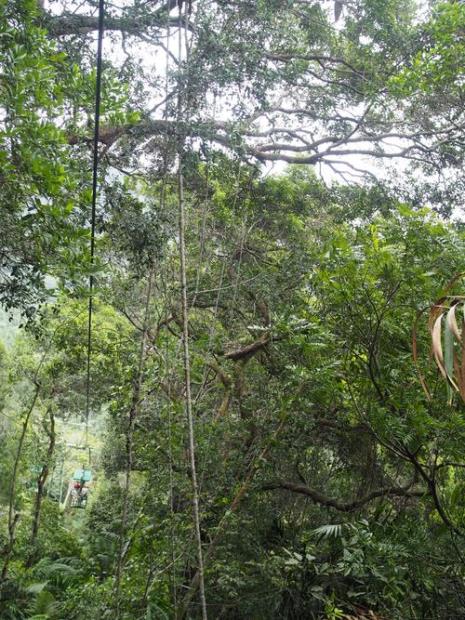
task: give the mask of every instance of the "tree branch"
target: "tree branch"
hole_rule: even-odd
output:
[[[281,480],[266,483],[260,488],[263,490],[269,490],[282,489],[304,495],[316,503],[327,507],[331,507],[341,512],[352,512],[358,510],[368,503],[378,498],[391,496],[406,497],[421,497],[428,493],[424,490],[418,489],[411,489],[413,483],[405,487],[386,487],[375,490],[365,495],[364,497],[350,501],[342,502],[336,499],[328,497],[316,490],[302,484]]]
[[[146,33],[147,28],[162,28],[185,26],[185,21],[177,16],[169,17],[168,12],[177,5],[176,0],[171,0],[165,6],[155,12],[142,15],[138,14],[128,14],[116,17],[108,15],[105,18],[105,31],[117,31],[136,36]],[[58,38],[63,36],[88,34],[98,29],[98,16],[67,13],[55,17],[43,12],[43,25],[47,28],[50,38]],[[189,30],[193,29],[193,25],[188,25]]]
[[[270,341],[270,334],[265,334],[255,341],[238,349],[225,353],[224,357],[235,361],[247,359],[265,347]]]

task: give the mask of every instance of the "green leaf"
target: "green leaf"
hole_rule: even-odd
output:
[[[37,594],[41,592],[47,586],[48,582],[42,582],[40,583],[34,583],[28,586],[26,591],[32,594]]]
[[[313,530],[313,534],[320,538],[339,538],[342,534],[343,524],[326,524],[328,525],[323,525]]]

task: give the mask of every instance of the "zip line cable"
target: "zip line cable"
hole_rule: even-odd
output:
[[[96,87],[94,121],[93,152],[92,179],[91,222],[90,247],[90,265],[87,340],[86,394],[85,427],[85,446],[88,447],[89,422],[90,410],[91,376],[92,338],[93,300],[94,276],[92,272],[95,262],[95,240],[96,218],[96,210],[98,190],[98,167],[99,161],[98,150],[100,123],[102,78],[102,72],[103,64],[102,60],[103,52],[104,22],[104,0],[99,0],[98,15],[98,25],[96,75]]]

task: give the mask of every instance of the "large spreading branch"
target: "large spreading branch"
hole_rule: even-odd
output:
[[[155,137],[174,138],[180,132],[192,139],[201,139],[216,145],[227,151],[239,153],[246,159],[254,159],[264,163],[280,161],[295,164],[315,165],[321,162],[333,165],[348,163],[355,157],[363,157],[375,160],[385,160],[402,159],[431,164],[443,145],[448,141],[461,139],[462,134],[465,130],[465,124],[459,126],[439,128],[426,134],[400,127],[376,132],[361,119],[351,128],[344,133],[336,133],[312,139],[309,130],[304,127],[296,128],[272,128],[265,131],[244,123],[239,124],[211,119],[180,124],[173,119],[160,119],[144,117],[138,124],[115,127],[103,127],[100,134],[100,141],[108,147],[117,146],[119,140],[125,136],[142,144]],[[73,134],[68,137],[70,145],[90,141],[90,136]],[[289,109],[289,124],[296,121]],[[239,145],[234,137],[238,133],[242,136]],[[273,136],[273,142],[263,140],[269,136]],[[298,115],[296,110],[294,117]]]
[[[341,501],[324,495],[320,492],[303,484],[282,480],[277,480],[266,483],[262,486],[262,490],[274,490],[279,489],[286,490],[303,495],[309,498],[314,502],[320,505],[333,508],[341,512],[355,512],[374,500],[391,496],[404,497],[423,497],[427,492],[421,489],[412,489],[412,484],[404,487],[398,486],[394,486],[379,488],[368,493],[363,497],[348,501]]]
[[[371,75],[364,64],[352,59],[348,60],[327,45],[319,49],[276,49],[276,44],[271,41],[256,53],[260,55],[259,64],[266,66],[275,77],[269,89],[277,100],[259,104],[252,98],[247,104],[249,112],[236,121],[225,121],[212,118],[207,93],[199,85],[188,118],[197,120],[179,126],[175,118],[156,118],[155,114],[167,101],[156,102],[137,125],[122,127],[108,127],[101,132],[101,142],[111,147],[127,134],[142,146],[153,137],[177,138],[177,132],[190,139],[202,139],[226,151],[238,153],[246,160],[311,165],[322,163],[337,171],[343,166],[346,173],[355,176],[366,175],[365,166],[353,166],[356,159],[387,161],[399,159],[426,164],[459,164],[458,157],[450,145],[462,148],[465,144],[465,123],[461,119],[433,118],[425,124],[402,113],[402,102],[390,97],[388,84],[390,76],[388,67],[384,77]],[[162,54],[171,53],[161,34],[172,26],[190,29],[190,45],[201,60],[203,51],[201,39],[197,40],[197,16],[193,10],[189,24],[177,13],[178,0],[155,0],[140,6],[135,4],[116,13],[109,10],[105,20],[105,28],[140,41]],[[48,29],[51,37],[85,36],[97,29],[99,19],[91,14],[65,12],[61,15],[52,15],[42,10],[41,20]],[[231,91],[222,90],[223,99],[240,98],[232,84]],[[221,33],[221,25],[212,22],[211,28],[219,30],[211,33],[213,38]],[[288,77],[298,66],[299,78]],[[87,139],[72,135],[70,143]],[[177,93],[175,86],[168,97],[173,100]],[[334,103],[326,104],[329,89]]]
[[[171,10],[178,6],[178,0],[169,0],[152,11],[146,11],[142,13],[135,8],[130,9],[116,16],[107,13],[105,17],[105,30],[114,31],[140,37],[149,29],[165,29],[172,26],[185,26],[184,21],[177,16],[170,16]],[[56,38],[74,35],[85,35],[98,30],[98,16],[66,12],[60,15],[53,15],[41,9],[41,20],[46,27],[51,38]]]

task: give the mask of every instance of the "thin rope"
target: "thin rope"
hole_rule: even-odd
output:
[[[87,361],[86,378],[85,445],[88,446],[89,421],[90,411],[91,379],[92,334],[93,300],[94,278],[92,271],[95,263],[95,240],[96,218],[96,210],[98,190],[98,171],[99,157],[98,150],[100,123],[102,79],[102,66],[104,26],[104,0],[99,0],[98,17],[98,30],[96,64],[96,88],[94,120],[93,155],[92,178],[91,226],[90,243],[90,262],[89,289],[88,315],[87,336]]]

